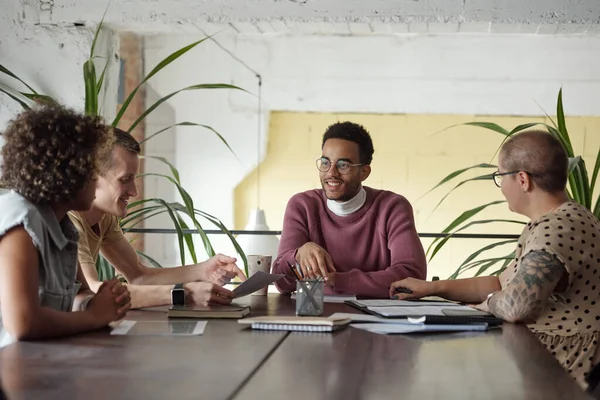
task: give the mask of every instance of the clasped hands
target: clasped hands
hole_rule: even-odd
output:
[[[325,249],[313,242],[307,242],[296,251],[296,260],[299,265],[303,275],[307,279],[313,280],[322,277],[328,286],[335,286],[335,276],[336,270],[330,255]]]

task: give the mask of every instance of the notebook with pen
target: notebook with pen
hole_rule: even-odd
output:
[[[347,327],[351,320],[347,318],[304,317],[291,317],[269,316],[263,317],[256,317],[237,321],[239,324],[251,326],[251,329],[266,330],[291,331],[314,332],[332,332]]]
[[[428,302],[393,300],[365,300],[363,301],[348,301],[347,304],[366,313],[386,318],[425,318],[421,321],[426,324],[487,324],[491,326],[501,325],[503,321],[489,313],[475,310],[470,307],[455,303],[439,301],[434,302],[428,301]]]

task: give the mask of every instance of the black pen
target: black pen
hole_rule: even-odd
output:
[[[398,287],[393,291],[396,293],[400,293],[413,294],[413,291],[407,288],[403,287]]]

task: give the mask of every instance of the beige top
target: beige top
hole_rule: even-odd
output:
[[[516,252],[516,260],[499,276],[503,289],[512,279],[521,265],[520,260],[531,251],[544,251],[554,255],[564,264],[568,274],[568,286],[564,292],[553,294],[538,319],[528,326],[536,336],[578,382],[582,387],[586,387],[585,377],[595,363],[600,359],[597,354],[600,325],[600,286],[600,223],[592,213],[583,206],[571,201],[562,204],[559,208],[527,224],[518,241]]]
[[[79,232],[78,255],[79,262],[82,264],[90,264],[95,265],[100,249],[103,244],[116,242],[120,240],[124,237],[122,230],[119,225],[117,217],[107,214],[103,216],[99,223],[99,235],[94,232],[92,228],[81,214],[77,212],[68,212],[71,220]]]

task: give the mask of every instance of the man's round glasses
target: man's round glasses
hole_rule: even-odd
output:
[[[347,161],[343,160],[339,160],[335,163],[335,167],[338,172],[343,175],[349,173],[351,168],[354,167],[366,165],[361,163],[351,163]],[[333,164],[329,159],[322,157],[316,160],[316,165],[319,171],[324,172],[328,172]]]
[[[493,180],[495,184],[497,187],[501,187],[502,182],[504,176],[511,175],[515,174],[521,171],[522,171],[531,176],[536,176],[538,175],[522,170],[516,170],[507,172],[500,173],[499,171],[495,171],[492,175]]]

